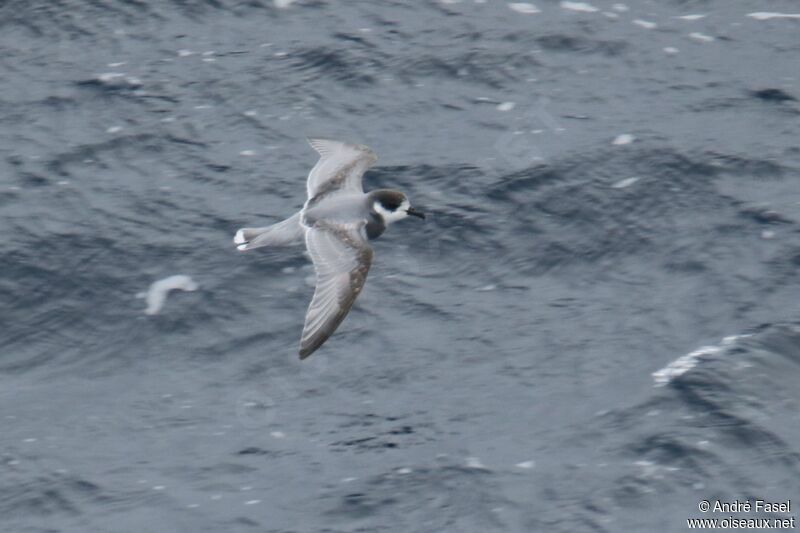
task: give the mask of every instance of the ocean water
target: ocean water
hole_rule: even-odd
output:
[[[697,511],[701,500],[800,501],[800,91],[800,10],[794,1],[537,2],[459,1],[55,1],[4,1],[0,10],[0,532],[166,531],[371,532],[686,531],[688,518],[730,516]],[[306,174],[317,158],[303,137],[326,136],[370,145],[381,159],[364,177],[365,187],[402,189],[429,219],[399,222],[374,244],[375,260],[365,289],[337,333],[306,362],[296,357],[304,313],[313,291],[313,269],[301,250],[236,252],[231,240],[236,228],[278,222],[303,205]],[[796,516],[790,514],[739,513],[738,518]]]

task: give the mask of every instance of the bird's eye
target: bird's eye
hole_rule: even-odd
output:
[[[398,209],[400,205],[399,203],[393,202],[384,202],[383,205],[386,209],[390,211],[394,211]]]

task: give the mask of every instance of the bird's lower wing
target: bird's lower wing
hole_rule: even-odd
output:
[[[306,244],[316,270],[316,289],[307,313],[299,353],[301,359],[305,359],[325,342],[345,318],[364,285],[372,262],[373,252],[363,236],[363,224],[355,225],[337,225],[320,223],[306,231]]]

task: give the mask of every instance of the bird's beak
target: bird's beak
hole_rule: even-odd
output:
[[[421,212],[416,210],[412,207],[409,207],[406,211],[408,215],[417,217],[421,219],[426,219],[425,214]]]

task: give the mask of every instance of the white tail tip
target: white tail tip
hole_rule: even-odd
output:
[[[233,240],[235,244],[240,245],[245,243],[246,241],[244,235],[243,229],[239,229],[236,233]]]

